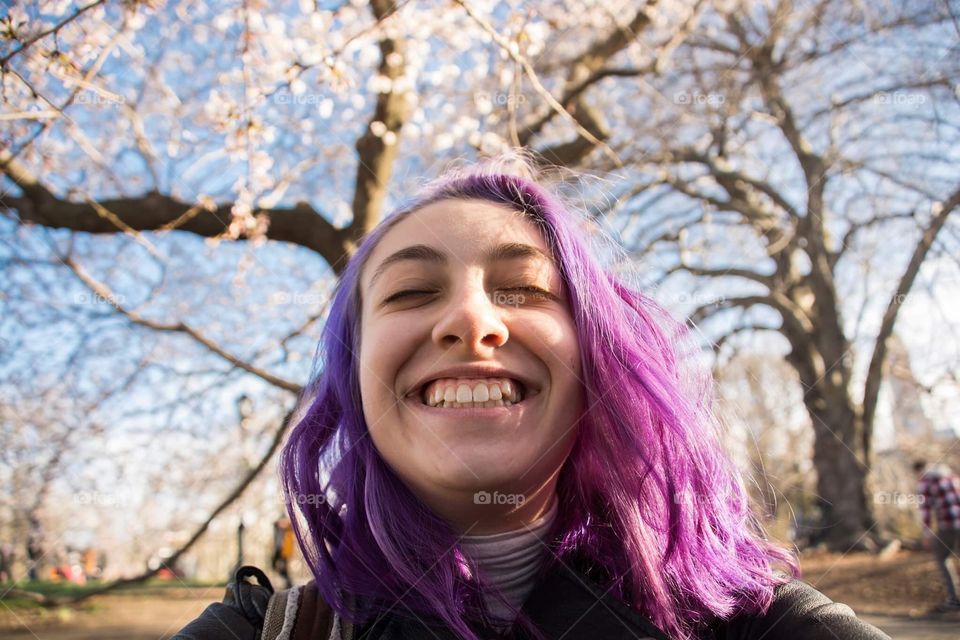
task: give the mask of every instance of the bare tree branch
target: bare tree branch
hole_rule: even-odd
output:
[[[791,335],[801,336],[807,334],[813,330],[813,325],[811,321],[795,303],[781,293],[772,291],[771,294],[730,297],[722,298],[698,307],[689,315],[689,322],[699,324],[708,319],[716,312],[736,308],[747,308],[759,305],[764,305],[772,308],[780,314],[785,326],[791,328]]]
[[[670,274],[682,271],[697,276],[718,278],[723,277],[738,277],[753,281],[768,287],[772,288],[774,284],[772,277],[749,269],[732,267],[730,268],[710,268],[690,265],[683,263],[674,266],[667,270],[667,274]]]
[[[845,233],[835,251],[833,251],[831,256],[832,266],[835,268],[838,261],[849,248],[852,243],[854,236],[863,230],[892,220],[903,219],[912,219],[916,217],[914,211],[896,213],[885,215],[876,215],[862,221],[852,223]]]
[[[0,68],[4,68],[11,59],[22,52],[41,39],[49,35],[57,33],[64,27],[87,11],[99,5],[104,4],[105,0],[96,0],[82,7],[72,14],[63,20],[40,32],[25,41],[17,48],[9,53],[0,60]]]
[[[590,87],[604,78],[614,75],[631,76],[645,73],[646,69],[604,69],[604,65],[616,54],[630,44],[652,21],[646,10],[640,10],[634,16],[627,27],[616,29],[604,39],[597,41],[578,57],[572,66],[562,95],[558,101],[564,108],[570,107],[577,98]],[[520,144],[526,147],[559,112],[555,109],[549,109],[535,121],[523,129],[520,135]]]
[[[934,214],[918,242],[894,293],[889,300],[883,317],[867,372],[862,412],[864,447],[868,452],[870,447],[878,398],[883,376],[882,372],[889,341],[899,312],[907,295],[910,291],[926,256],[937,235],[944,226],[949,216],[960,204],[960,187],[950,197],[934,206]]]
[[[520,66],[538,94],[543,98],[553,113],[561,116],[573,124],[579,135],[578,140],[561,145],[557,148],[544,150],[540,153],[545,159],[556,164],[573,164],[596,146],[600,146],[617,166],[624,164],[604,140],[608,136],[601,120],[601,115],[584,104],[580,104],[575,113],[570,111],[544,87],[531,63],[485,19],[474,11],[464,0],[454,0],[497,44],[512,60]],[[629,30],[629,39],[622,36],[624,30],[619,29],[611,36],[594,47],[591,51],[597,53],[595,58],[585,55],[581,60],[584,64],[583,69],[589,71],[592,64],[599,69],[606,60],[629,43],[639,30],[649,24],[650,18],[643,12],[638,12]],[[520,145],[527,146],[530,136],[520,135]],[[637,29],[633,28],[634,23],[638,24]]]
[[[856,104],[878,99],[886,94],[912,89],[928,89],[938,87],[950,89],[951,85],[950,79],[946,76],[909,82],[901,82],[889,84],[881,88],[876,88],[866,92],[861,92],[833,102],[828,106],[805,115],[805,121],[812,122],[822,117]]]
[[[128,309],[121,304],[117,296],[107,287],[88,274],[84,268],[68,255],[59,257],[66,266],[72,270],[77,277],[93,291],[133,323],[156,331],[180,333],[186,334],[212,352],[230,362],[233,366],[248,372],[281,389],[295,393],[300,393],[302,385],[283,379],[242,360],[234,356],[197,330],[182,321],[172,324],[166,324],[146,319],[136,312]]]
[[[722,157],[711,157],[705,154],[688,148],[672,154],[677,160],[699,164],[705,167],[721,186],[732,196],[745,194],[745,187],[750,187],[765,195],[782,210],[793,218],[799,218],[800,214],[794,206],[768,181],[752,177],[741,171],[736,170],[730,167],[728,161]]]
[[[779,332],[779,328],[767,325],[754,323],[744,323],[737,326],[731,330],[726,332],[721,336],[712,344],[712,348],[715,354],[719,354],[724,346],[728,341],[736,336],[746,332],[753,332],[766,331]]]

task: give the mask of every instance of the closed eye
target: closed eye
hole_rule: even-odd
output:
[[[428,295],[436,292],[431,291],[412,290],[405,290],[393,294],[387,298],[384,302],[389,302],[400,299],[417,295]]]
[[[555,300],[556,298],[551,292],[536,286],[520,286],[518,287],[509,287],[500,290],[505,291],[517,291],[524,292],[548,299]],[[397,300],[417,296],[432,295],[437,291],[415,290],[405,290],[394,293],[384,300],[385,304]]]
[[[519,287],[512,287],[504,289],[506,291],[520,291],[530,293],[540,297],[555,300],[556,298],[551,292],[536,286],[521,286]]]
[[[549,292],[541,288],[534,286],[522,286],[518,287],[512,287],[505,290],[514,291],[524,291],[532,293],[537,293],[545,295],[549,295]]]

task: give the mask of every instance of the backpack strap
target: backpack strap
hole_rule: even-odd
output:
[[[293,587],[275,592],[268,601],[260,640],[290,640],[297,613],[301,587]]]
[[[307,584],[278,591],[271,596],[267,606],[260,640],[352,640],[352,626],[342,621],[322,598],[313,580]]]
[[[316,582],[312,580],[301,589],[298,611],[294,628],[294,633],[290,640],[307,640],[328,639],[332,638],[334,619],[333,611],[320,595]]]

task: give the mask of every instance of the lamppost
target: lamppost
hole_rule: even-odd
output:
[[[241,514],[240,521],[238,528],[238,555],[236,569],[244,565],[243,556],[244,558],[243,540],[244,532],[245,528],[244,519]]]
[[[246,450],[248,446],[247,428],[249,419],[253,412],[253,403],[250,397],[244,393],[237,398],[236,403],[239,420],[239,426],[241,433],[241,439],[244,449],[244,458],[248,468],[251,466],[249,456]],[[236,569],[244,565],[244,553],[243,542],[245,526],[243,513],[241,513],[237,530],[237,539],[238,543],[237,550],[238,555]]]

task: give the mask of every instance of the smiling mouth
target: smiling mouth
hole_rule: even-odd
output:
[[[521,403],[539,393],[535,390],[528,390],[519,380],[504,378],[485,378],[481,379],[446,379],[430,381],[409,396],[411,400],[418,402],[421,406],[432,409],[486,409],[507,408]]]

